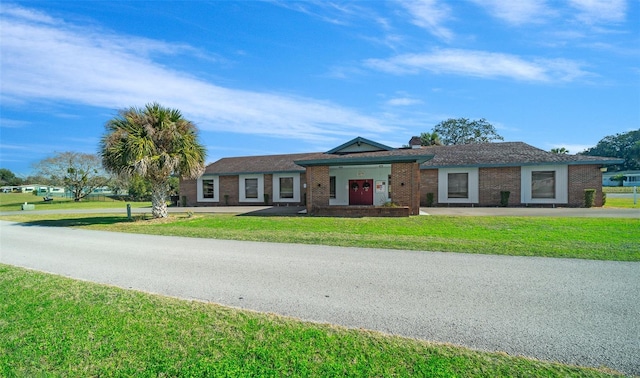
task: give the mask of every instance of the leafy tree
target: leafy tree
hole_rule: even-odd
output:
[[[441,146],[442,144],[438,135],[436,132],[427,132],[425,133],[421,133],[420,137],[421,145],[424,146],[430,146],[434,145]]]
[[[84,153],[72,152],[62,152],[41,161],[36,164],[36,169],[39,175],[46,179],[45,184],[49,184],[58,186],[62,186],[72,192],[75,201],[79,201],[91,193],[94,189],[105,186],[110,182],[108,176],[101,167],[101,160],[97,155]]]
[[[204,170],[205,148],[199,143],[196,126],[184,118],[179,110],[166,108],[156,103],[151,103],[142,108],[132,108],[121,110],[118,116],[108,121],[106,125],[106,134],[101,138],[100,151],[103,165],[108,171],[128,177],[139,175],[150,182],[152,195],[152,213],[155,218],[167,217],[167,207],[166,200],[171,175],[175,174],[185,178],[197,178]]]
[[[21,185],[22,184],[22,180],[14,174],[11,170],[4,168],[0,168],[0,185],[15,186]]]
[[[607,136],[600,140],[597,145],[582,152],[579,154],[593,156],[614,157],[626,160],[622,165],[616,166],[617,170],[635,170],[640,169],[640,129],[633,131]]]
[[[551,153],[558,154],[567,154],[570,152],[564,147],[560,147],[562,148],[554,148],[550,150]]]
[[[504,140],[504,138],[497,133],[494,126],[487,122],[485,118],[471,121],[465,118],[459,118],[457,119],[450,119],[440,122],[433,128],[432,133],[440,137],[440,140],[443,145],[452,145],[482,143],[491,142],[497,140]]]
[[[627,180],[627,177],[623,174],[618,174],[611,177],[610,176],[610,181],[616,181],[618,186],[623,186],[623,182]]]

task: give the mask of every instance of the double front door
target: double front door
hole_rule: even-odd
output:
[[[374,194],[373,179],[362,179],[360,180],[349,180],[349,205],[373,205]]]

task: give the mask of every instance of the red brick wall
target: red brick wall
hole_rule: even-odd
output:
[[[197,199],[197,179],[188,180],[180,179],[179,188],[179,195],[180,197],[179,204],[182,205],[182,198],[186,196],[186,206],[195,206]]]
[[[307,210],[309,214],[313,214],[316,208],[326,207],[329,206],[330,191],[329,182],[329,166],[312,166],[307,168],[306,172],[307,194]]]
[[[418,215],[420,210],[420,171],[418,163],[396,163],[391,165],[391,181],[392,185],[391,190],[391,201],[400,206],[408,206],[412,215]]]
[[[603,198],[602,191],[602,173],[599,165],[570,165],[568,169],[569,186],[568,189],[568,202],[569,206],[584,207],[584,189],[596,189],[596,197],[594,202],[594,206],[601,207]]]
[[[521,167],[516,167],[484,168],[479,168],[478,176],[479,182],[479,206],[499,206],[501,199],[500,191],[510,191],[508,205],[513,206],[517,206],[521,204]]]
[[[434,198],[433,201],[433,206],[437,206],[438,198],[438,169],[426,169],[420,171],[420,202],[421,206],[427,206],[427,193],[433,193]]]

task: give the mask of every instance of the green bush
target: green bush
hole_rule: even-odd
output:
[[[500,200],[500,205],[503,207],[507,207],[508,205],[510,195],[510,191],[501,191],[500,194],[501,199]]]
[[[586,208],[589,208],[594,206],[596,189],[585,189],[585,191],[584,204]]]
[[[426,202],[426,206],[429,207],[433,207],[434,203],[434,193],[427,193]]]

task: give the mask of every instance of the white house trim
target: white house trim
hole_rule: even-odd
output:
[[[521,167],[521,204],[564,204],[568,203],[568,165],[545,165],[543,166],[525,166]],[[543,172],[546,171],[551,171],[555,172],[555,198],[533,198],[532,191],[532,178],[533,172]]]
[[[252,174],[250,175],[239,175],[239,194],[240,202],[252,202],[259,203],[264,202],[264,174]],[[245,185],[247,179],[257,179],[257,198],[246,198],[246,189]]]
[[[470,168],[442,168],[438,170],[438,203],[470,203],[474,204],[479,202],[479,172],[478,168],[468,167]],[[448,188],[449,184],[448,182],[450,173],[468,173],[468,198],[449,198],[448,193]]]
[[[197,202],[219,202],[220,198],[219,197],[219,176],[215,175],[203,175],[197,179]],[[214,188],[213,198],[204,198],[203,187],[203,181],[207,180],[213,180],[213,190]]]
[[[300,173],[278,173],[273,175],[272,184],[273,190],[273,202],[290,202],[294,203],[300,202]],[[292,176],[293,180],[293,198],[280,198],[280,178],[287,178]]]

